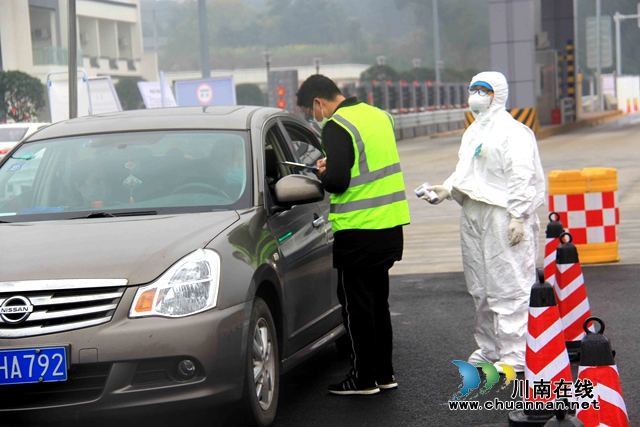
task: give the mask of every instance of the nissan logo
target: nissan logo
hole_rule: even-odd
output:
[[[0,306],[0,317],[4,322],[13,324],[25,321],[33,311],[34,307],[26,297],[18,296],[7,298]]]

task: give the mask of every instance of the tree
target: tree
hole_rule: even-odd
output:
[[[486,69],[490,63],[490,55],[489,46],[490,36],[489,31],[490,27],[489,6],[485,0],[440,0],[438,12],[440,26],[441,58],[448,67],[455,68],[461,68],[470,66],[481,69]],[[432,2],[423,0],[394,0],[398,9],[411,8],[413,13],[416,25],[424,29],[425,33],[432,39],[433,27]]]
[[[388,81],[386,80],[396,81],[400,80],[400,76],[398,72],[393,68],[387,65],[375,65],[370,67],[361,73],[360,78],[360,82],[369,82],[373,80]]]
[[[402,80],[409,81],[409,82],[416,81],[422,82],[425,81],[435,81],[435,71],[433,68],[423,67],[415,68],[408,71],[402,72],[400,76]]]
[[[21,122],[29,120],[40,109],[44,106],[44,86],[38,79],[20,71],[0,71],[0,96],[2,96],[2,108],[10,118],[17,122]]]
[[[121,105],[124,110],[133,110],[145,108],[143,100],[137,85],[137,82],[145,80],[137,77],[119,77],[118,81],[114,86],[118,95]]]
[[[264,106],[266,105],[266,101],[264,93],[260,89],[258,85],[252,84],[240,84],[236,86],[236,93],[237,103],[240,105],[249,105]]]

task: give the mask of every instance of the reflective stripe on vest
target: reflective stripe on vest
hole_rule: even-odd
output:
[[[354,137],[359,154],[359,159],[358,166],[360,175],[351,178],[349,188],[350,188],[372,182],[397,173],[401,172],[401,167],[399,162],[384,167],[384,168],[371,172],[369,172],[369,167],[367,161],[364,143],[359,132],[355,126],[338,114],[332,116],[332,118],[350,130]],[[392,125],[394,121],[390,118]],[[390,117],[392,116],[385,112]]]
[[[349,185],[343,193],[331,194],[331,204],[329,217],[334,232],[346,229],[386,229],[410,223],[410,217],[398,152],[396,147],[393,126],[393,118],[386,112],[365,104],[357,104],[342,108],[330,118],[349,134],[356,159],[351,168]]]
[[[330,209],[330,213],[344,213],[371,208],[380,207],[399,201],[406,200],[405,191],[399,191],[394,193],[373,198],[360,200],[337,204],[331,204]]]

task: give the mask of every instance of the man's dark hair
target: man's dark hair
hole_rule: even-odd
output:
[[[341,95],[341,92],[333,81],[324,75],[316,74],[306,79],[301,86],[297,94],[297,105],[304,108],[308,108],[312,107],[313,99],[318,98],[325,99],[329,101],[333,101],[337,95]]]

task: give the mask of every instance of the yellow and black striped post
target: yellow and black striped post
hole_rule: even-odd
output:
[[[565,89],[566,85],[565,74],[565,55],[559,54],[558,53],[557,60],[557,98],[562,98],[566,96]]]
[[[573,117],[576,118],[576,82],[577,80],[576,75],[574,58],[575,54],[574,49],[573,40],[568,40],[566,48],[566,84],[567,90],[566,97],[572,98],[572,103]]]
[[[516,120],[526,125],[537,135],[539,127],[538,113],[536,108],[514,108],[508,111]]]
[[[513,117],[518,121],[526,125],[537,135],[539,128],[539,122],[537,110],[536,108],[513,108],[515,109],[508,110],[512,117]],[[475,120],[471,112],[467,111],[464,118],[465,125],[465,129],[469,127]]]
[[[465,129],[469,127],[475,120],[475,119],[471,111],[466,111],[464,115],[464,119]]]
[[[575,89],[576,79],[574,61],[574,50],[573,41],[569,40],[566,47],[566,68],[567,74],[567,96],[575,99]]]

